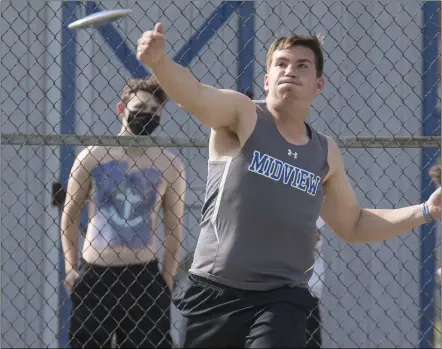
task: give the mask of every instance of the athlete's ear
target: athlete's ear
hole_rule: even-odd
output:
[[[120,101],[117,105],[117,111],[116,109],[118,117],[122,117],[124,115],[124,111],[125,107],[124,103]]]
[[[325,83],[325,80],[323,76],[321,76],[321,77],[317,79],[316,94],[320,94],[323,91]]]
[[[264,79],[264,88],[265,92],[268,92],[269,86],[269,79],[268,74],[265,74]]]

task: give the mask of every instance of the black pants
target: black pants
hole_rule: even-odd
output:
[[[71,295],[72,303],[72,311],[70,331],[70,339],[72,348],[110,348],[113,334],[116,334],[117,345],[121,348],[158,348],[171,348],[170,326],[171,328],[170,313],[171,295],[159,270],[157,262],[152,263],[113,267],[105,267],[83,263],[80,269],[80,276],[74,287]]]
[[[267,291],[246,291],[224,286],[190,274],[188,278],[189,283],[182,295],[174,301],[183,316],[183,320],[180,330],[180,348],[295,348],[302,348],[305,344],[306,322],[307,310],[311,307],[312,297],[309,291],[303,288],[286,288]]]
[[[321,321],[319,304],[319,300],[314,296],[314,307],[309,313],[307,317],[307,325],[306,338],[307,340],[305,348],[321,348],[322,344],[321,327]]]

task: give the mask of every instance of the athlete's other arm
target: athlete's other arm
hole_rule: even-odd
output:
[[[170,290],[172,291],[176,274],[179,266],[180,258],[180,250],[182,243],[182,220],[184,215],[186,182],[185,177],[184,168],[179,158],[175,158],[168,170],[173,172],[169,178],[169,184],[163,201],[164,223],[164,250],[163,273],[163,277]]]
[[[200,83],[192,74],[189,70],[176,63],[165,54],[166,37],[163,25],[158,23],[152,31],[146,31],[138,41],[137,54],[137,59],[144,64],[148,66],[155,76],[158,82],[168,95],[172,99],[194,116],[201,122],[212,129],[216,129],[225,127],[237,134],[242,126],[243,115],[250,115],[250,111],[255,111],[254,103],[245,95],[235,91],[223,89],[222,90]]]
[[[90,154],[90,149],[86,148],[78,155],[72,167],[68,181],[66,197],[61,219],[61,239],[64,256],[66,277],[65,282],[65,287],[70,292],[73,284],[78,276],[76,269],[77,257],[77,244],[80,227],[81,213],[82,208],[87,199],[91,186],[90,176],[89,176],[93,161],[93,157]]]
[[[356,199],[355,192],[351,186],[345,170],[342,156],[337,145],[333,140],[328,139],[329,151],[328,158],[330,170],[324,182],[324,189],[325,197],[321,212],[321,216],[329,227],[334,231],[343,239],[350,243],[368,243],[382,241],[409,231],[425,223],[425,219],[422,210],[422,205],[416,205],[395,209],[362,209]],[[439,187],[431,196],[427,202],[430,213],[433,218],[440,219],[441,215],[441,192]]]

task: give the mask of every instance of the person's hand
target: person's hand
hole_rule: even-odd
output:
[[[428,209],[430,214],[433,219],[441,219],[441,187],[439,187],[430,197],[427,202]]]
[[[67,292],[70,293],[71,293],[75,283],[79,276],[79,274],[75,269],[71,269],[66,275],[64,282],[64,286]]]
[[[165,57],[165,50],[166,38],[163,24],[157,23],[153,30],[143,33],[142,37],[138,40],[137,53],[136,58],[142,63],[148,66],[154,65],[160,61]]]
[[[441,268],[439,268],[437,272],[438,276],[441,277]]]

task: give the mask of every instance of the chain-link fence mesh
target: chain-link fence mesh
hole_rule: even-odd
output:
[[[183,229],[176,288],[181,288],[199,233],[198,221],[205,191],[208,130],[172,101],[165,104],[157,137],[118,137],[122,125],[116,109],[127,79],[148,77],[149,72],[137,62],[133,52],[140,35],[160,20],[167,30],[168,54],[207,84],[222,88],[232,88],[262,99],[266,51],[277,35],[316,33],[324,34],[326,88],[315,100],[309,120],[315,129],[335,138],[344,153],[345,166],[362,207],[390,208],[419,203],[433,191],[428,172],[440,154],[439,63],[439,2],[397,1],[285,1],[225,1],[108,1],[99,3],[86,1],[1,1],[2,63],[2,217],[2,347],[68,347],[70,325],[84,337],[111,340],[166,338],[167,288],[159,274],[165,265],[164,252],[174,243],[166,237],[181,221]],[[322,231],[320,255],[325,264],[320,276],[322,292],[319,304],[323,347],[440,347],[440,285],[434,271],[439,262],[439,228],[432,223],[386,242],[366,245],[347,245],[326,227]],[[69,296],[64,287],[65,259],[61,245],[61,209],[71,196],[64,197],[74,160],[81,153],[78,175],[84,182],[72,186],[83,201],[79,191],[90,196],[90,203],[101,207],[88,218],[84,211],[78,231],[78,262],[81,274],[74,287],[78,294]],[[95,29],[71,31],[66,26],[76,19],[101,9],[132,8],[132,14],[124,20]],[[179,326],[179,315],[172,305],[170,332],[175,342]],[[131,223],[156,234],[137,238],[130,231]],[[148,260],[154,256],[160,261],[159,269],[152,265],[140,270],[135,262]],[[102,265],[123,264],[109,269],[80,262],[82,258]],[[65,227],[75,223],[75,217],[65,217]],[[186,185],[185,196],[180,195],[180,181]],[[180,200],[184,205],[184,217],[172,218],[180,215]],[[72,304],[81,311],[72,319]],[[65,214],[78,211],[72,204]],[[146,300],[146,289],[154,299]]]

